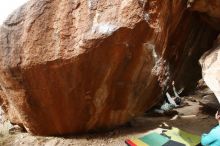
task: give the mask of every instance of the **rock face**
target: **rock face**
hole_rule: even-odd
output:
[[[201,67],[202,65],[202,70],[203,78],[206,83],[211,90],[213,91],[219,102],[220,104],[220,66],[219,47],[220,43],[219,42],[220,38],[218,38],[213,48],[205,53],[201,58],[200,61]],[[194,0],[189,4],[193,7],[190,8],[194,11],[197,11],[201,13],[200,16],[200,17],[213,27],[215,29],[219,31],[220,31],[220,1],[218,0],[206,1],[208,0]],[[212,96],[210,100],[212,100],[213,97]],[[215,102],[215,100],[212,101]]]
[[[190,5],[191,5],[193,10],[198,11],[210,17],[215,18],[220,18],[220,8],[219,10],[220,5],[220,1],[218,0],[206,1],[208,0],[189,0]]]
[[[11,122],[22,125],[31,133],[39,135],[57,135],[83,132],[106,128],[111,128],[125,123],[135,116],[142,113],[157,103],[163,91],[166,90],[171,80],[175,80],[177,85],[191,87],[193,81],[197,79],[199,74],[197,62],[200,55],[208,49],[211,45],[216,33],[193,13],[186,9],[187,1],[181,0],[150,0],[146,1],[142,0],[54,0],[32,0],[12,14],[5,22],[0,30],[0,83],[2,94],[3,108]]]
[[[201,57],[200,62],[202,69],[203,78],[206,83],[210,89],[214,92],[215,96],[217,97],[219,102],[220,102],[220,54],[219,56],[220,50],[220,36],[219,36],[216,41],[212,49],[208,51]],[[192,10],[197,11],[203,13],[199,16],[209,24],[215,29],[219,31],[220,31],[220,1],[218,0],[207,1],[205,0],[194,0],[192,4]]]
[[[198,81],[198,84],[196,90],[195,89],[194,94],[197,96],[195,97],[202,99],[199,101],[202,106],[203,104],[203,108],[214,113],[215,114],[218,109],[220,105],[217,98],[216,97],[212,90],[208,87],[203,79],[202,79]]]
[[[210,0],[212,1],[204,0],[188,0],[188,3],[192,10],[197,11],[201,13],[200,17],[204,20],[214,28],[218,30],[219,32],[220,30],[220,1],[218,0]]]
[[[219,102],[220,104],[220,36],[219,36],[214,45],[213,49],[207,52],[201,57],[200,62],[200,63],[202,67],[202,71],[204,80],[210,89],[213,91]]]

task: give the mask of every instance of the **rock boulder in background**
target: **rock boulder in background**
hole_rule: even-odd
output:
[[[204,20],[214,28],[219,31],[220,31],[220,1],[218,0],[188,0],[188,3],[191,8],[191,10],[200,12],[200,15],[203,20]]]
[[[220,102],[220,35],[219,35],[212,48],[208,51],[201,57],[200,62],[202,69],[203,78],[206,83],[210,89],[214,92],[215,96],[217,97],[219,102]],[[204,20],[209,24],[215,29],[219,31],[220,31],[220,1],[218,0],[206,1],[208,0],[194,0],[192,3],[192,10],[197,11],[201,13],[200,15],[203,20]]]
[[[219,102],[220,104],[220,36],[219,36],[215,43],[214,48],[208,51],[201,57],[200,62],[200,63],[202,67],[202,71],[204,80],[210,89],[213,91]]]

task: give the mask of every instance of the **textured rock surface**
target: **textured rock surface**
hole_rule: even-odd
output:
[[[220,31],[220,1],[218,0],[188,0],[189,4],[189,6],[190,6],[192,10],[197,11],[201,13],[200,17],[204,20],[214,28]]]
[[[212,49],[207,52],[201,57],[200,62],[200,63],[202,67],[203,76],[204,80],[209,87],[214,93],[220,103],[220,55],[219,57],[220,49],[220,36],[219,36],[216,41]],[[199,11],[197,12],[202,12],[201,15],[202,19],[204,20],[214,28],[219,31],[220,31],[220,1],[218,0],[206,1],[208,0],[195,0],[192,5],[192,10]]]
[[[208,87],[203,79],[202,79],[198,81],[198,84],[196,89],[194,93],[197,99],[202,99],[199,101],[201,106],[202,104],[204,109],[205,107],[206,111],[214,111],[213,114],[214,112],[215,114],[218,109],[220,105],[220,102],[219,104],[218,100],[212,90]]]
[[[215,95],[213,94],[208,95],[204,96],[200,102],[204,107],[214,110],[216,112],[217,111],[219,107],[219,103]]]
[[[0,83],[2,90],[3,107],[11,122],[23,125],[30,133],[41,135],[55,135],[82,132],[106,128],[111,128],[124,123],[153,106],[158,101],[161,94],[171,80],[176,80],[177,85],[190,87],[191,83],[199,76],[197,61],[200,55],[209,48],[216,33],[204,23],[196,15],[186,10],[187,1],[173,0],[148,0],[148,2],[133,0],[62,0],[32,0],[12,14],[0,29]]]
[[[192,9],[198,11],[202,13],[204,13],[211,17],[218,18],[220,18],[220,8],[219,10],[220,5],[220,1],[218,0],[214,0],[210,1],[206,0],[191,0],[192,2]]]
[[[219,36],[214,45],[213,49],[207,52],[201,57],[200,62],[200,63],[202,67],[202,71],[204,80],[210,89],[213,91],[219,102],[220,104],[220,36]]]

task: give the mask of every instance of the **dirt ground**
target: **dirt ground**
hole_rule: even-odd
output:
[[[198,101],[194,102],[188,100],[189,105],[181,108],[176,109],[178,112],[178,118],[175,114],[167,116],[148,113],[142,116],[136,118],[128,124],[120,127],[108,132],[99,133],[74,136],[62,137],[45,137],[33,136],[27,133],[23,132],[8,132],[13,127],[8,123],[0,124],[0,146],[31,146],[29,145],[38,146],[82,146],[126,146],[124,141],[129,138],[138,137],[147,133],[152,130],[159,128],[162,123],[165,123],[170,126],[174,126],[186,131],[199,135],[210,130],[213,126],[217,124],[217,122],[214,118],[215,113],[205,109],[204,107],[200,105]]]

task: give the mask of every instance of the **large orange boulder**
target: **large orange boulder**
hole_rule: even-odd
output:
[[[167,88],[171,80],[175,80],[179,87],[191,87],[192,83],[199,75],[197,61],[201,54],[209,48],[216,33],[195,14],[187,10],[187,1],[180,0],[84,0],[31,0],[11,15],[0,28],[0,83],[3,102],[3,108],[9,120],[13,123],[23,125],[29,132],[39,135],[58,135],[91,131],[106,128],[111,128],[123,124],[152,107],[159,101],[162,94]]]

